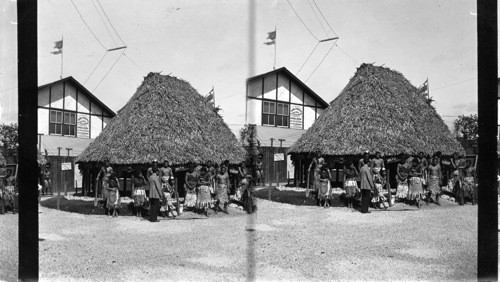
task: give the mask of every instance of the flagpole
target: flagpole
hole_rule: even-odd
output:
[[[215,96],[214,86],[212,86],[213,99],[214,103],[213,101],[214,105],[214,109],[216,107],[216,103]]]
[[[275,70],[276,64],[276,48],[277,50],[276,46],[277,36],[276,37],[277,33],[276,34],[277,29],[275,25],[275,32],[274,47],[275,51],[273,70]]]
[[[63,50],[63,46],[62,44],[61,49],[61,66],[60,79],[62,79],[63,73],[63,52],[62,48]],[[61,41],[63,45],[64,43],[63,42],[63,35]]]

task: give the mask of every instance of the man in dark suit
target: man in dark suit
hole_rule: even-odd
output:
[[[368,211],[371,200],[371,192],[374,188],[373,176],[371,171],[368,165],[370,162],[370,160],[366,158],[363,161],[363,165],[360,170],[361,185],[360,190],[361,188],[361,213],[371,213]]]

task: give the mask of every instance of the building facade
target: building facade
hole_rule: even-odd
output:
[[[256,129],[260,152],[264,155],[265,182],[274,182],[279,173],[279,183],[295,177],[295,169],[285,151],[309,128],[329,105],[323,99],[287,69],[284,67],[246,79],[246,124],[256,124]],[[275,154],[284,154],[284,161],[274,161]]]
[[[65,187],[81,187],[81,183],[79,170],[75,168],[74,159],[101,133],[104,128],[116,114],[75,79],[72,76],[47,84],[38,87],[38,118],[39,150],[44,154],[51,165],[54,179],[54,184],[64,182]]]

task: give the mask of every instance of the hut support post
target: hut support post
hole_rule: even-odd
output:
[[[60,210],[60,199],[61,185],[63,185],[62,162],[62,158],[60,154],[61,147],[58,147],[58,159],[60,160],[59,163],[60,174],[59,177],[59,185],[57,185],[58,189],[57,187],[57,210]]]
[[[180,214],[180,209],[179,198],[178,185],[177,178],[174,178],[174,182],[176,197],[176,206],[177,216],[181,215]]]
[[[388,191],[388,197],[389,197],[388,201],[389,207],[392,207],[392,196],[391,189],[389,181],[390,177],[390,169],[387,169],[386,180],[386,188]]]

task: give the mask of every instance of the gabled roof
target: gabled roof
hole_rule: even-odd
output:
[[[38,90],[51,86],[58,83],[69,81],[74,84],[77,88],[81,90],[88,96],[91,101],[97,104],[106,111],[110,113],[112,118],[113,117],[117,114],[109,108],[95,96],[87,89],[74,78],[71,76],[64,78],[53,82],[42,85],[38,87]]]
[[[307,90],[307,92],[311,94],[311,95],[319,104],[325,108],[328,107],[328,103],[325,101],[311,89],[303,82],[287,69],[283,67],[266,73],[254,76],[247,79],[247,83],[249,82],[268,75],[270,74],[277,73],[282,73],[286,75],[288,77],[295,83],[299,85],[303,88]]]
[[[430,154],[440,151],[445,155],[450,155],[454,152],[465,153],[465,152],[436,111],[419,92],[401,73],[384,67],[362,64],[341,93],[331,103],[327,109],[290,149],[288,153],[307,153],[320,151],[324,155],[336,156],[359,155],[366,151],[374,152],[378,151],[391,157],[400,154],[415,154],[421,151]]]

